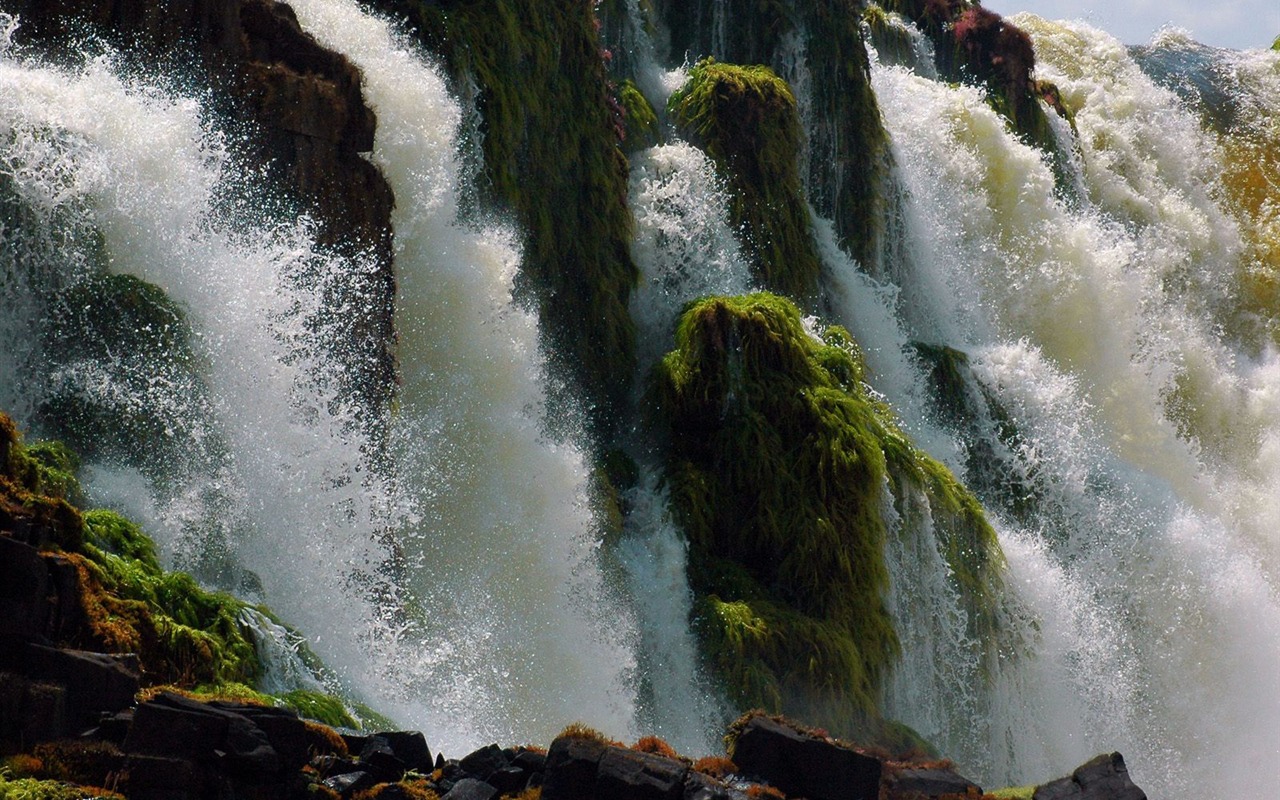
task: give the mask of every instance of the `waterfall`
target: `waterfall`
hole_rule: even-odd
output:
[[[908,262],[902,290],[913,335],[933,336],[970,353],[976,377],[1018,426],[1017,456],[1034,478],[1036,512],[1017,523],[994,509],[1009,565],[1007,631],[1021,639],[1016,656],[998,663],[984,698],[983,742],[971,750],[961,741],[973,728],[945,736],[943,748],[997,782],[1033,780],[1107,749],[1124,750],[1136,781],[1155,796],[1188,796],[1198,787],[1250,797],[1277,774],[1275,714],[1280,681],[1266,665],[1280,650],[1280,607],[1271,578],[1276,557],[1273,453],[1276,361],[1272,347],[1243,341],[1229,327],[1243,242],[1240,226],[1219,202],[1220,148],[1172,93],[1155,86],[1114,38],[1081,24],[1048,23],[1029,16],[1014,19],[1034,37],[1042,76],[1056,82],[1076,112],[1083,198],[1076,204],[1059,199],[1045,155],[1019,142],[975,89],[942,85],[898,67],[875,66],[873,78],[908,199]],[[936,696],[903,718],[928,730]],[[1268,91],[1276,89],[1275,55],[1256,55],[1271,64]]]
[[[164,490],[135,470],[108,463],[88,465],[86,486],[95,502],[123,508],[159,540],[168,563],[184,566],[209,513],[236,521],[222,536],[223,555],[256,576],[261,598],[303,631],[346,689],[400,721],[427,731],[434,747],[456,755],[490,741],[545,741],[576,718],[620,737],[634,733],[633,614],[606,581],[597,558],[598,532],[583,454],[573,442],[549,440],[541,431],[543,370],[535,315],[512,303],[512,282],[520,260],[517,232],[504,225],[468,224],[458,213],[460,111],[437,72],[381,22],[345,2],[295,2],[302,25],[361,66],[379,125],[373,158],[395,189],[398,353],[404,384],[391,420],[359,419],[361,406],[335,394],[333,374],[342,369],[318,303],[326,283],[374,266],[358,259],[336,259],[315,247],[308,220],[260,224],[232,169],[225,136],[207,122],[199,98],[178,96],[120,75],[105,55],[75,73],[41,66],[8,54],[2,68],[4,173],[49,228],[63,216],[89,231],[100,231],[108,269],[156,284],[186,312],[210,397],[208,408],[191,409],[179,386],[154,385],[144,400],[196,418],[215,455]],[[75,251],[55,240],[43,266],[74,285]],[[20,413],[39,402],[19,395],[38,387],[6,383],[3,399]],[[5,354],[20,355],[22,326],[6,326]],[[5,303],[23,312],[24,287],[6,287]],[[109,370],[79,386],[111,391]],[[376,454],[378,436],[390,442],[390,455]],[[38,373],[38,351],[21,356]]]

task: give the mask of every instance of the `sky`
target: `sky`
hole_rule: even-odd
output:
[[[1050,19],[1081,19],[1111,34],[1127,44],[1146,44],[1160,27],[1169,24],[1189,30],[1194,39],[1208,45],[1238,49],[1267,48],[1280,33],[1280,0],[1149,0],[982,0],[982,6],[1006,16],[1022,11],[1028,11]]]

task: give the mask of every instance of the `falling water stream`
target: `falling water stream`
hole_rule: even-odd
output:
[[[461,212],[463,110],[440,75],[395,29],[347,0],[294,0],[301,25],[360,66],[379,129],[371,157],[393,187],[400,394],[385,417],[341,396],[334,375],[347,368],[320,313],[324,286],[374,266],[373,259],[338,259],[316,247],[308,219],[260,220],[228,143],[196,97],[129,77],[108,54],[74,68],[45,66],[8,46],[13,20],[0,23],[0,198],[22,213],[0,231],[0,401],[23,425],[57,391],[139,406],[192,443],[169,480],[106,461],[86,467],[91,498],[143,521],[171,565],[193,569],[216,555],[257,576],[250,589],[308,636],[341,688],[416,728],[451,755],[490,741],[544,741],[575,718],[620,737],[657,731],[688,752],[710,751],[727,709],[696,663],[683,549],[645,441],[630,448],[640,469],[623,538],[607,555],[581,440],[544,431],[544,370],[535,315],[511,299],[521,255],[517,228]],[[1231,81],[1221,94],[1259,137],[1279,118],[1280,54],[1208,52],[1168,31],[1141,58],[1098,29],[1020,16],[1037,47],[1039,77],[1055,81],[1076,120],[1056,126],[1069,163],[1064,191],[1042,153],[1020,141],[977,90],[873,59],[872,79],[893,150],[898,219],[882,222],[896,250],[869,274],[840,250],[830,220],[814,219],[831,320],[851,328],[865,353],[871,381],[919,444],[963,476],[968,450],[980,439],[1032,499],[1028,509],[988,502],[1007,561],[996,642],[973,642],[934,532],[927,497],[908,493],[887,505],[892,610],[905,651],[885,688],[884,706],[989,786],[1061,775],[1097,752],[1120,750],[1151,797],[1254,796],[1280,776],[1280,606],[1275,575],[1280,562],[1280,356],[1251,295],[1269,268],[1265,223],[1233,212],[1222,177],[1225,142],[1153,66],[1209,57]],[[687,300],[753,289],[715,166],[696,148],[675,138],[631,156],[630,198],[642,281],[631,301],[644,369],[671,346],[671,325]],[[46,367],[41,317],[60,296],[104,269],[157,284],[186,314],[199,374],[151,370],[122,354]],[[938,414],[916,342],[966,352],[973,395],[986,413],[971,430],[952,430]],[[645,41],[640,86],[659,106],[682,74],[662,72]],[[802,111],[811,74],[794,70]],[[812,138],[825,122],[804,116]]]

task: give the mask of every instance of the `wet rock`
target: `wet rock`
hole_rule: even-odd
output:
[[[376,734],[388,743],[393,754],[406,765],[408,769],[428,774],[433,768],[433,757],[423,734],[418,731],[390,731]]]
[[[545,754],[526,749],[518,751],[511,760],[512,764],[530,773],[542,773],[545,769],[547,758]]]
[[[66,706],[67,722],[77,731],[92,727],[98,723],[104,713],[115,713],[131,706],[140,687],[140,671],[137,657],[133,655],[113,655],[47,647],[29,643],[25,648],[28,673],[66,687]]]
[[[982,795],[982,788],[950,769],[936,768],[906,768],[898,771],[886,784],[887,800],[898,798],[908,798],[914,800],[954,795],[966,796],[970,794]]]
[[[227,784],[225,780],[211,774],[194,762],[186,759],[136,753],[126,756],[124,770],[127,776],[123,789],[131,800],[182,800],[204,796],[218,796],[214,787]]]
[[[280,757],[282,769],[288,771],[298,770],[308,762],[310,743],[305,724],[293,710],[216,701],[208,705],[247,718],[265,734],[270,745]]]
[[[493,774],[508,767],[509,759],[500,747],[496,744],[490,744],[471,753],[460,760],[459,767],[467,774],[481,780],[488,781]]]
[[[167,692],[138,707],[133,724],[123,746],[125,752],[190,760],[214,767],[237,779],[253,783],[267,782],[282,775],[282,761],[264,732],[252,720],[240,715]]]
[[[738,736],[730,756],[744,775],[755,777],[776,787],[788,795],[802,796],[814,800],[874,800],[878,798],[882,768],[880,761],[795,729],[763,715],[757,715],[749,721]]]
[[[1071,776],[1062,778],[1041,786],[1034,791],[1033,800],[1146,800],[1146,794],[1130,780],[1123,757],[1119,752],[1097,756],[1075,770]]]
[[[357,771],[329,777],[323,781],[323,785],[344,797],[348,797],[375,785],[379,782],[369,773],[365,771]]]
[[[597,770],[607,747],[604,743],[593,739],[572,737],[560,737],[553,741],[547,756],[542,794],[543,800],[585,800],[594,797]]]
[[[707,775],[690,770],[686,775],[683,796],[684,800],[745,800],[746,794],[729,787],[717,780]]]
[[[441,800],[492,800],[499,795],[495,787],[485,782],[471,778],[464,778],[459,781],[443,796]]]
[[[685,777],[689,768],[682,762],[661,756],[619,748],[608,748],[603,754],[599,763],[596,785],[596,797],[614,800],[679,800],[683,795]]]

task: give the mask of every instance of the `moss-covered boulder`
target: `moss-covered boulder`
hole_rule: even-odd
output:
[[[709,56],[726,63],[767,65],[796,88],[800,110],[809,127],[809,136],[801,152],[800,170],[807,200],[819,215],[832,220],[842,248],[866,266],[877,264],[881,247],[883,188],[890,157],[876,99],[870,84],[869,64],[863,33],[862,4],[854,0],[653,0],[654,12],[670,33],[668,58],[673,65]]]
[[[98,274],[75,283],[52,300],[44,334],[44,353],[52,369],[46,396],[37,412],[41,426],[90,458],[114,461],[137,467],[154,479],[182,474],[184,462],[207,461],[214,455],[208,448],[212,445],[210,396],[186,314],[161,288],[130,275]]]
[[[629,250],[633,222],[626,204],[628,165],[620,145],[617,114],[592,4],[544,0],[490,0],[439,3],[420,0],[378,0],[373,4],[408,21],[428,49],[442,57],[462,97],[474,96],[479,116],[483,163],[478,188],[482,201],[513,209],[526,237],[518,292],[539,307],[553,365],[565,378],[564,391],[586,408],[597,428],[607,434],[620,428],[634,370],[634,336],[627,301],[639,275]]]
[[[730,220],[740,231],[758,280],[766,287],[810,305],[817,294],[821,266],[812,235],[812,225],[797,165],[803,137],[795,98],[789,86],[767,66],[742,66],[719,63],[708,57],[690,69],[688,80],[669,100],[669,112],[683,135],[709,153],[726,180],[731,195]]]
[[[625,150],[629,153],[657,145],[662,142],[662,133],[655,109],[633,81],[625,78],[617,87],[617,96],[619,107],[623,116]]]
[[[654,407],[669,439],[666,478],[676,512],[690,540],[690,577],[698,597],[698,623],[706,653],[737,704],[797,716],[845,735],[882,736],[887,729],[877,707],[881,681],[898,656],[899,644],[885,601],[889,580],[884,554],[890,505],[915,491],[929,500],[958,589],[969,599],[973,626],[990,625],[1000,563],[999,547],[977,501],[938,463],[915,448],[894,424],[890,410],[863,385],[863,367],[856,345],[842,328],[806,326],[794,304],[771,294],[705,299],[689,306],[677,330],[677,347],[657,367],[653,388]]]

